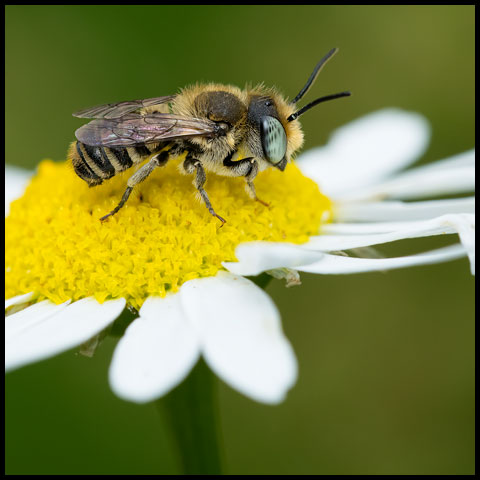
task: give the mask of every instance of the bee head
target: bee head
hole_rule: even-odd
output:
[[[293,145],[302,143],[303,138],[297,124],[288,125],[311,108],[323,102],[352,95],[348,92],[343,92],[318,98],[295,112],[296,103],[301,100],[311,87],[325,64],[339,50],[335,48],[330,51],[318,62],[306,83],[294,99],[287,104],[278,94],[256,94],[251,97],[248,106],[247,121],[254,130],[256,141],[252,149],[256,155],[265,159],[273,166],[283,171],[292,152],[297,149]],[[274,98],[279,102],[277,105]],[[291,140],[295,137],[296,141]]]
[[[248,112],[248,121],[259,133],[263,156],[269,163],[283,171],[287,163],[286,155],[287,145],[287,136],[284,128],[280,120],[276,105],[270,97],[266,96],[253,96],[250,102]]]

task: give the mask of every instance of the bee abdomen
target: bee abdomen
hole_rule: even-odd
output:
[[[124,148],[111,148],[87,145],[78,141],[71,144],[69,152],[69,157],[72,161],[74,169],[78,176],[87,182],[91,186],[99,185],[105,180],[111,178],[117,173],[128,169],[134,164],[141,162],[157,150],[157,146],[148,146],[144,145]]]
[[[87,146],[79,142],[74,142],[70,145],[68,157],[72,162],[75,171],[78,176],[87,182],[89,186],[93,186],[101,184],[104,178],[108,178],[104,172],[99,169],[95,162],[89,155],[86,148]]]

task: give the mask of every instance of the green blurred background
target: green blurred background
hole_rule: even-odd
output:
[[[333,129],[361,115],[389,105],[422,112],[433,125],[432,144],[421,162],[430,162],[474,147],[474,6],[369,7],[335,6],[243,6],[239,7],[171,6],[6,6],[6,163],[32,168],[43,158],[64,159],[67,146],[81,122],[70,115],[74,111],[94,104],[171,94],[179,87],[200,80],[244,85],[247,81],[274,84],[291,97],[297,93],[319,58],[335,45],[342,50],[321,74],[307,100],[349,88],[355,97],[316,108],[303,117],[307,148],[324,143]],[[220,400],[227,472],[233,474],[474,474],[474,283],[466,260],[445,264],[399,271],[348,276],[302,276],[303,286],[286,290],[280,281],[271,282],[267,290],[281,310],[285,332],[296,350],[300,368],[299,380],[282,405],[274,407],[254,403],[221,383]],[[107,370],[116,340],[108,337],[92,360],[71,352],[6,375],[6,474],[166,474],[179,472],[164,424],[153,405],[139,406],[117,399],[107,385]],[[424,249],[440,244],[435,238],[414,243]]]

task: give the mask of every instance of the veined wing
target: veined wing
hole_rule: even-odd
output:
[[[77,139],[82,143],[93,146],[122,147],[133,146],[146,143],[153,143],[172,139],[199,136],[217,136],[220,131],[216,123],[207,119],[202,119],[171,114],[154,113],[146,115],[128,114],[119,119],[96,119],[78,129],[75,133]]]
[[[171,96],[155,97],[146,99],[99,105],[78,111],[72,115],[79,118],[95,118],[116,119],[142,108],[155,105],[167,103],[171,102],[175,97],[177,95],[169,95]]]

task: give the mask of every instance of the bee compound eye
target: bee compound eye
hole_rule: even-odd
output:
[[[275,165],[281,161],[285,157],[287,145],[287,137],[283,125],[275,117],[266,116],[261,118],[260,125],[261,141],[266,159],[271,163]]]

